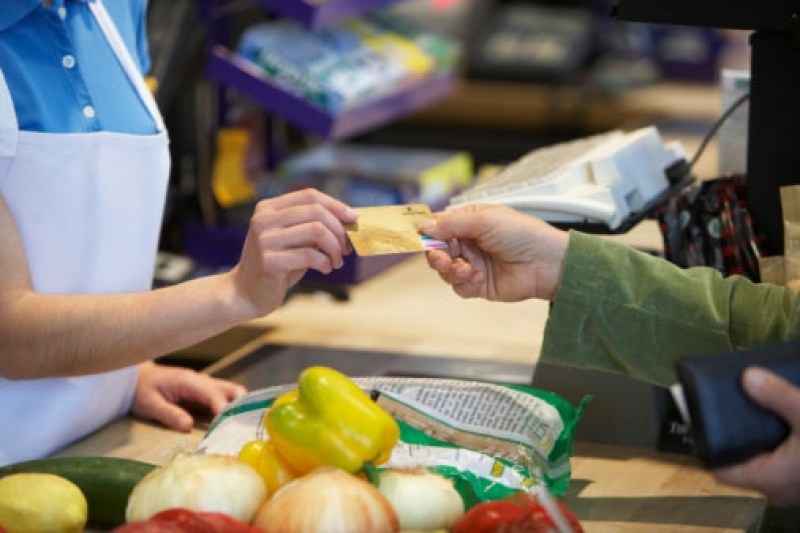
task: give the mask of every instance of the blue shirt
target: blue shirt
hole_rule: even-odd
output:
[[[0,0],[0,66],[10,91],[20,130],[60,133],[107,131],[137,134],[151,134],[156,132],[156,126],[103,34],[88,5],[92,0],[53,0],[51,6],[45,6],[41,0]],[[144,73],[149,69],[146,20],[147,0],[106,0],[104,4],[135,61]]]

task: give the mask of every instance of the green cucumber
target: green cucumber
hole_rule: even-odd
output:
[[[136,483],[158,466],[157,465],[129,459],[110,457],[71,457],[65,456],[26,461],[0,467],[0,478],[11,474],[33,472],[49,473],[61,476],[75,483],[83,491],[88,503],[88,523],[97,526],[114,526],[124,523],[128,498]]]

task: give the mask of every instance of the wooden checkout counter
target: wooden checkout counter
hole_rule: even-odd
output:
[[[345,356],[352,351],[400,354],[408,367],[427,359],[499,363],[520,370],[522,380],[533,374],[542,339],[549,304],[533,301],[510,304],[460,299],[429,270],[421,254],[406,259],[378,275],[350,289],[348,302],[337,301],[326,294],[299,294],[290,298],[286,305],[268,317],[245,325],[195,347],[191,357],[208,360],[207,372],[222,373],[262,349],[301,346],[313,352],[316,345],[335,367],[338,350]],[[570,488],[565,500],[581,519],[587,533],[622,532],[708,533],[712,532],[756,531],[765,503],[759,495],[720,485],[687,454],[657,452],[654,446],[634,446],[578,440],[575,444]],[[132,458],[163,464],[177,453],[192,451],[204,432],[200,427],[188,434],[173,432],[152,424],[127,418],[115,422],[64,450],[62,455],[106,455]],[[621,238],[639,247],[660,247],[660,234],[654,222],[648,221]],[[711,169],[715,162],[713,153],[702,160]]]

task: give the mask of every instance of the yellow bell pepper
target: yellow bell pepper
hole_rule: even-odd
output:
[[[297,477],[285,463],[280,456],[276,454],[274,447],[270,441],[256,440],[252,440],[244,444],[240,450],[238,456],[240,460],[248,464],[256,470],[264,482],[270,497],[279,488],[293,479]]]
[[[279,397],[264,415],[265,425],[276,451],[291,469],[299,475],[303,475],[320,466],[337,467],[351,473],[356,473],[368,463],[377,465],[387,461],[399,438],[399,426],[392,416],[371,399],[369,395],[345,375],[329,367],[315,366],[303,370],[298,379],[298,388]]]

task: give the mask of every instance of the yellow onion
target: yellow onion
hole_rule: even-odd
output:
[[[322,467],[281,487],[272,497],[262,504],[253,521],[255,527],[274,533],[391,533],[399,531],[398,519],[392,507],[378,489],[366,481],[339,469]]]
[[[226,455],[179,455],[166,465],[150,472],[136,484],[129,497],[126,510],[126,521],[146,520],[161,510],[180,507],[192,510],[224,513],[248,524],[266,497],[266,488],[260,476],[252,467],[236,458]]]
[[[455,488],[452,481],[440,475],[421,467],[413,469],[388,469],[380,473],[379,489],[389,501],[396,513],[402,530],[413,530],[426,531],[450,528],[466,512],[462,498]]]

